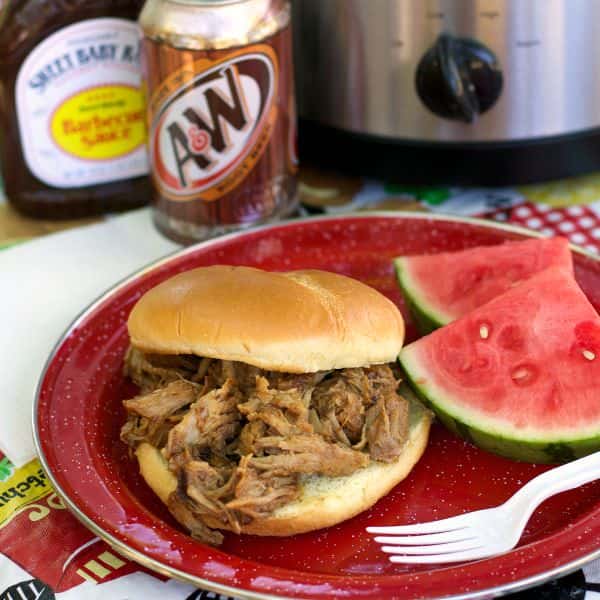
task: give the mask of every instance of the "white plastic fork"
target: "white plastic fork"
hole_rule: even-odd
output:
[[[547,471],[532,479],[504,503],[496,507],[475,511],[436,521],[411,525],[368,527],[367,533],[378,534],[374,541],[382,545],[382,551],[390,555],[389,560],[395,563],[411,563],[415,564],[456,562],[474,560],[501,554],[516,546],[529,519],[536,508],[547,498],[600,478],[600,451]]]

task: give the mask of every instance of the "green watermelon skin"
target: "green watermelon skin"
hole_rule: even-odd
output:
[[[406,258],[398,258],[394,260],[394,265],[397,281],[399,285],[407,307],[414,323],[418,331],[423,335],[428,334],[441,327],[452,320],[449,316],[437,313],[424,303],[417,296],[417,290],[412,286],[407,283],[407,278],[405,274]]]
[[[467,424],[455,418],[438,405],[433,403],[414,381],[403,366],[404,380],[423,404],[431,409],[442,424],[458,436],[478,447],[495,454],[519,461],[544,464],[554,464],[568,462],[596,451],[600,449],[599,437],[583,438],[576,440],[550,441],[519,440],[497,434],[491,434],[479,428],[474,422]]]
[[[433,410],[444,425],[468,441],[486,450],[517,460],[541,463],[559,463],[600,450],[600,318],[569,272],[558,268],[551,268],[535,276],[458,320],[407,346],[401,351],[399,359],[407,382],[421,400]]]
[[[537,238],[438,254],[398,257],[394,261],[397,280],[416,326],[422,334],[426,334],[457,319],[539,272],[553,266],[561,267],[572,272],[573,266],[568,242],[564,237]]]

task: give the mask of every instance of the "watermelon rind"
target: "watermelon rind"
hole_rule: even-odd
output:
[[[501,456],[520,461],[551,464],[562,463],[584,456],[600,449],[600,432],[585,432],[582,437],[544,437],[543,432],[527,437],[507,428],[494,430],[483,420],[479,421],[475,412],[468,417],[463,410],[461,415],[451,409],[452,404],[443,396],[441,391],[421,383],[426,376],[418,362],[417,358],[412,356],[412,350],[408,347],[400,353],[399,362],[405,377],[404,380],[420,400],[433,411],[438,419],[450,430],[460,437],[480,448]]]
[[[393,260],[397,280],[412,318],[419,332],[427,334],[453,321],[513,287],[518,283],[550,267],[560,267],[573,271],[571,252],[567,240],[561,237],[516,240],[509,243],[475,247],[433,255],[399,256]]]
[[[399,395],[409,402],[409,430],[414,427],[424,419],[432,420],[434,416],[433,414],[409,385],[402,381],[399,386],[398,391]]]
[[[412,280],[406,267],[406,260],[404,256],[394,259],[395,274],[406,304],[413,321],[419,332],[423,335],[430,333],[448,323],[453,319],[449,316],[441,314],[433,309],[419,293],[418,288]]]

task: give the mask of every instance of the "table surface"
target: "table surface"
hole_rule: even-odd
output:
[[[360,177],[324,171],[310,166],[303,166],[300,171],[300,200],[303,205],[312,209],[311,212],[343,208],[345,204],[351,209],[353,199],[372,182],[366,182]],[[600,206],[600,172],[583,176],[518,188],[511,191],[534,203],[543,203],[553,208],[562,208],[572,206]],[[384,210],[428,210],[438,202],[440,197],[452,196],[457,190],[441,186],[413,187],[378,184],[369,188],[370,197],[365,208]],[[47,234],[99,221],[104,217],[86,219],[53,221],[33,219],[20,215],[7,203],[2,201],[2,194],[0,189],[0,247]]]
[[[97,541],[82,527],[72,528],[78,534],[71,541],[78,555],[67,570],[54,573],[52,565],[39,565],[27,549],[27,556],[19,557],[19,548],[31,548],[39,539],[41,527],[46,540],[62,538],[69,518],[61,502],[45,482],[37,460],[17,470],[0,453],[0,491],[18,481],[38,478],[41,487],[33,487],[19,503],[20,509],[5,515],[8,521],[0,524],[0,545],[16,562],[0,559],[0,596],[8,583],[18,597],[17,590],[31,585],[30,574],[21,570],[19,563],[30,571],[43,573],[55,586],[57,592],[65,591],[85,581],[115,586],[129,575],[134,576],[138,567],[111,551],[109,547]],[[583,177],[511,190],[510,195],[499,189],[494,193],[484,190],[467,190],[472,206],[466,214],[475,214],[530,227],[543,231],[549,227],[578,243],[574,236],[586,236],[587,242],[598,243],[596,251],[600,252],[600,172]],[[410,188],[365,181],[360,178],[325,172],[304,166],[300,174],[300,201],[306,215],[340,209],[357,210],[371,209],[388,210],[437,210],[444,198],[455,197],[461,190],[451,190],[440,187]],[[7,202],[3,202],[0,195],[0,249],[32,238],[102,220],[104,216],[90,219],[66,221],[51,221],[31,219],[18,214]],[[572,597],[581,598],[587,588],[589,598],[599,588],[594,564],[584,574],[581,570],[560,581],[543,587],[547,598]],[[185,585],[165,582],[166,587],[155,582],[146,594],[147,600],[152,600],[156,591],[165,600],[172,598],[200,598]],[[539,598],[542,590],[536,589],[514,596],[515,600]],[[18,530],[24,544],[15,545],[11,534]]]
[[[2,192],[0,188],[0,247],[59,231],[97,222],[103,219],[103,216],[93,218],[55,221],[29,218],[18,213],[2,196]],[[301,182],[300,191],[301,201],[306,201],[312,204],[319,204],[326,203],[330,205],[344,204],[350,201],[355,193],[361,188],[363,182],[360,178],[331,173],[327,173],[311,168],[303,168],[300,177]]]

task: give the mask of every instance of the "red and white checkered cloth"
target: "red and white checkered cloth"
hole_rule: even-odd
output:
[[[554,208],[547,205],[526,202],[520,205],[497,210],[485,216],[495,220],[525,227],[542,233],[546,235],[560,235],[567,238],[573,243],[589,251],[600,254],[600,205],[596,204]]]

